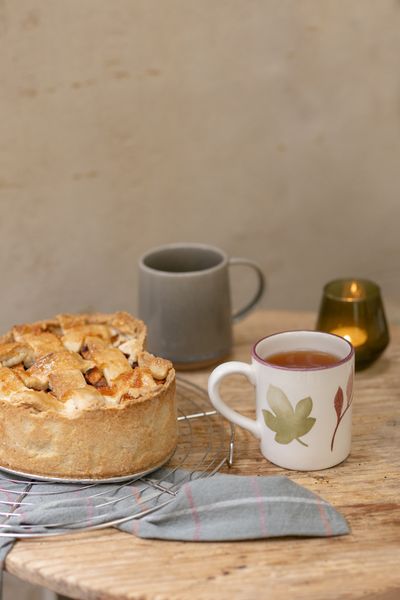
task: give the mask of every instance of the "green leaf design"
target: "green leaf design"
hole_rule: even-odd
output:
[[[281,444],[287,444],[293,441],[292,433],[288,430],[284,431],[279,431],[275,436],[275,441]]]
[[[295,413],[296,417],[300,418],[304,418],[308,417],[312,410],[313,405],[311,397],[306,397],[298,402],[295,409]]]
[[[263,409],[265,423],[272,431],[277,432],[279,431],[279,421],[276,416],[273,415],[270,411],[264,410]]]
[[[284,391],[276,386],[270,385],[267,392],[267,401],[273,413],[267,410],[263,410],[264,421],[267,427],[276,433],[275,437],[275,441],[282,444],[287,444],[294,440],[296,440],[303,445],[308,446],[300,438],[309,432],[315,423],[316,419],[309,416],[313,407],[313,403],[311,397],[307,397],[300,400],[296,405],[294,410]]]
[[[267,400],[274,413],[279,417],[286,418],[290,418],[293,414],[293,410],[292,406],[284,392],[280,388],[270,385],[267,394]]]
[[[300,437],[308,433],[316,422],[316,419],[312,417],[309,417],[305,419],[302,419],[301,423],[298,424],[297,429],[297,434],[296,438]]]

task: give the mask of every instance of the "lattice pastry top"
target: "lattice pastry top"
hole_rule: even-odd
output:
[[[123,407],[131,403],[142,401],[162,387],[172,369],[172,362],[154,356],[145,351],[146,328],[143,322],[124,312],[118,312],[111,314],[81,314],[77,315],[61,314],[53,319],[15,326],[0,339],[0,399],[32,409],[37,412],[56,411],[68,417],[76,417],[84,411],[106,407]]]

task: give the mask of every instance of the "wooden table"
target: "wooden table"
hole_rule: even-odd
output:
[[[343,537],[323,539],[286,539],[229,543],[189,543],[142,540],[112,529],[77,534],[55,539],[19,541],[8,555],[5,569],[23,579],[47,587],[74,598],[97,599],[175,600],[180,599],[237,599],[250,600],[258,598],[309,600],[350,599],[399,600],[400,593],[400,327],[392,327],[392,343],[383,358],[368,370],[356,376],[352,454],[344,464],[326,471],[305,473],[281,470],[263,459],[257,448],[257,442],[246,431],[238,430],[238,452],[232,472],[264,475],[282,473],[320,495],[340,510],[348,519],[353,533]],[[291,328],[313,328],[314,316],[307,313],[259,311],[236,327],[233,358],[248,361],[251,343],[268,333]],[[254,413],[252,389],[247,382],[236,376],[229,385],[231,405],[242,410],[250,416]],[[207,371],[185,374],[205,387],[207,379]]]

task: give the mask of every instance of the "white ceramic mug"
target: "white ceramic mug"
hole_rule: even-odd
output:
[[[284,468],[298,470],[317,470],[331,467],[345,460],[350,453],[351,441],[352,397],[354,370],[354,349],[348,341],[336,335],[313,331],[288,331],[266,337],[257,342],[253,347],[251,364],[234,361],[225,363],[215,368],[209,379],[208,390],[211,401],[216,409],[230,421],[248,430],[259,439],[262,455],[273,463]],[[256,420],[242,415],[225,404],[220,395],[219,388],[222,378],[232,374],[244,374],[256,388]],[[329,353],[338,357],[338,361],[333,364],[311,368],[298,368],[278,366],[264,361],[265,357],[295,350],[311,350]]]

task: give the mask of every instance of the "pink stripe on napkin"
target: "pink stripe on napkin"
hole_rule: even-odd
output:
[[[193,497],[191,489],[188,483],[183,486],[185,494],[187,498],[194,524],[194,530],[193,541],[199,541],[200,537],[201,524],[199,515],[196,508]]]
[[[262,497],[263,495],[260,489],[259,483],[258,482],[257,477],[251,477],[250,482],[257,500],[258,511],[259,515],[259,519],[261,531],[264,536],[268,536],[268,530],[266,524],[266,518],[264,502]]]

